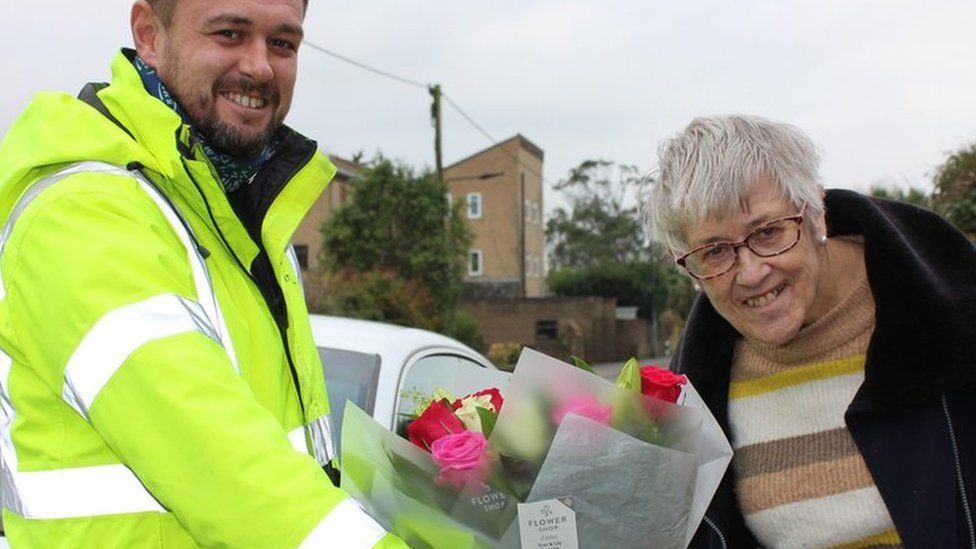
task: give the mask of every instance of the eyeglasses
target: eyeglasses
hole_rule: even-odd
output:
[[[806,207],[805,203],[798,214],[774,219],[760,226],[739,242],[714,242],[697,247],[682,255],[675,258],[676,263],[697,280],[706,280],[716,278],[730,271],[738,262],[738,248],[746,247],[759,257],[772,257],[786,252],[793,248],[799,241],[802,223]]]

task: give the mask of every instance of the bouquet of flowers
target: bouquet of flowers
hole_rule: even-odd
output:
[[[524,351],[507,388],[488,387],[457,399],[443,390],[421,405],[405,430],[410,441],[389,432],[352,404],[347,404],[342,435],[342,486],[384,526],[415,547],[584,547],[629,546],[682,547],[688,544],[731,458],[731,447],[687,380],[664,370],[628,363],[615,384],[580,369],[528,349]]]

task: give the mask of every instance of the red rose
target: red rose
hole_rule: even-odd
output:
[[[664,368],[654,365],[648,365],[640,368],[641,386],[641,393],[645,395],[650,396],[673,403],[676,403],[681,393],[681,386],[687,383],[687,378],[683,375],[675,374]]]
[[[424,410],[422,414],[408,425],[407,429],[410,442],[429,452],[434,441],[446,435],[461,432],[465,430],[463,423],[455,415],[446,400],[438,400],[433,402]]]
[[[499,413],[503,403],[503,399],[498,389],[496,388],[488,388],[455,400],[452,404],[452,408],[455,410],[459,409],[462,405],[462,401],[469,398],[486,395],[490,396],[490,402],[494,408],[493,412],[497,415]]]

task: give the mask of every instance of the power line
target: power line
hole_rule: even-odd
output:
[[[399,82],[426,90],[428,86],[424,84],[377,69],[359,62],[317,45],[308,41],[304,41],[303,44],[313,49],[360,68]]]
[[[442,97],[467,121],[476,129],[491,141],[495,146],[501,143],[492,136],[461,108],[458,104],[445,94],[442,93]],[[501,150],[513,159],[527,171],[538,177],[543,182],[552,185],[544,177],[530,166],[526,164],[513,153],[502,146]]]
[[[315,50],[362,69],[398,82],[427,90],[431,89],[429,85],[414,81],[370,66],[352,59],[308,41],[304,41],[303,44]],[[461,108],[455,101],[445,94],[441,93],[442,97],[470,124],[496,146],[501,143],[497,140]],[[542,175],[526,164],[514,154],[502,147],[503,152],[512,158],[527,171],[533,174],[545,183],[549,183]]]
[[[496,144],[499,142],[476,122],[454,101],[446,94],[442,93],[442,97],[466,120],[476,129],[491,141]]]

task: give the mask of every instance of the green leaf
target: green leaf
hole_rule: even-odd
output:
[[[572,356],[572,360],[574,365],[578,368],[591,373],[596,373],[593,369],[586,361],[581,358],[576,356]]]
[[[641,388],[641,380],[637,360],[632,356],[624,365],[620,372],[616,381],[616,385],[623,389],[636,392],[640,392]]]
[[[498,415],[485,408],[481,407],[476,407],[481,423],[483,435],[487,438],[490,436],[494,428]]]

